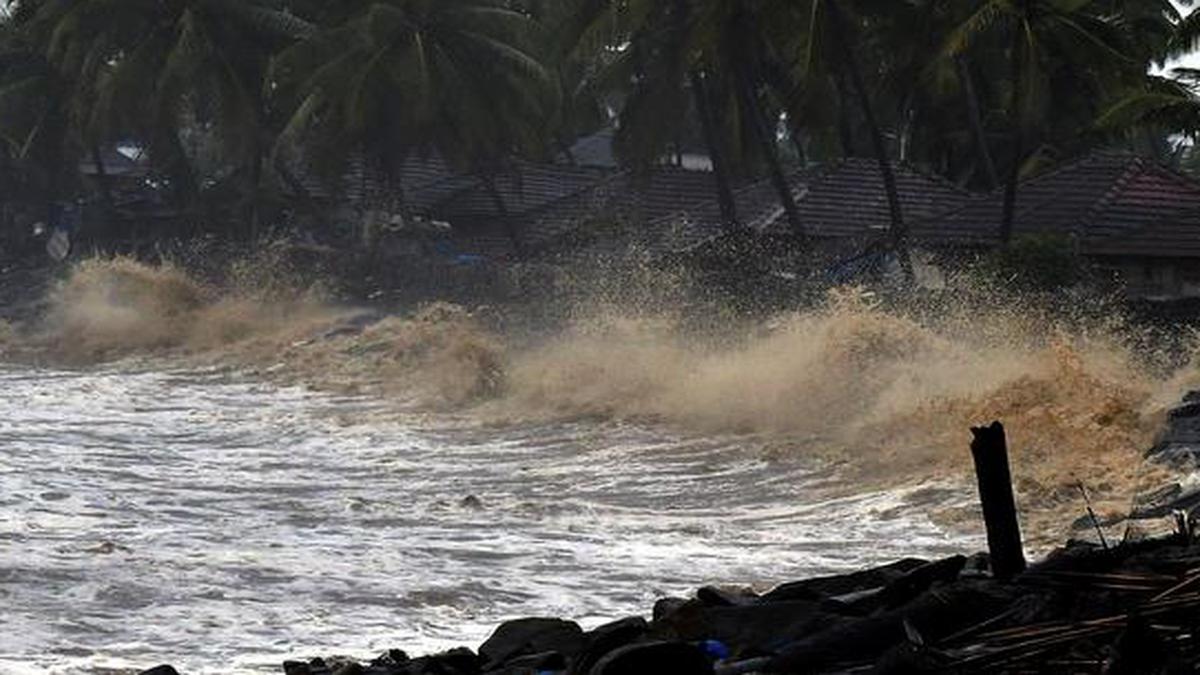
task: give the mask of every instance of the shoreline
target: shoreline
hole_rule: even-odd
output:
[[[892,673],[1059,672],[1150,673],[1191,672],[1200,665],[1200,541],[1192,511],[1200,502],[1200,491],[1177,484],[1176,489],[1144,497],[1123,523],[1089,519],[1098,541],[1074,539],[1014,575],[992,568],[992,554],[955,555],[937,560],[907,558],[864,570],[783,583],[762,594],[741,586],[703,586],[690,597],[661,597],[646,616],[628,616],[586,631],[572,620],[531,616],[501,623],[483,644],[415,658],[396,648],[367,661],[331,655],[284,661],[284,675],[735,675],[757,673]],[[1147,456],[1181,471],[1200,462],[1200,392],[1192,392],[1171,414],[1169,424]],[[163,664],[140,675],[176,675],[175,669]]]
[[[1200,635],[1189,627],[1200,605],[1200,545],[1190,530],[1108,548],[1077,541],[1058,549],[1010,581],[999,581],[991,575],[987,554],[959,555],[933,561],[908,558],[858,572],[786,582],[763,594],[736,587],[702,587],[689,598],[664,598],[655,603],[649,618],[630,615],[585,632],[575,621],[545,617],[528,617],[504,622],[477,648],[462,647],[434,655],[413,657],[395,648],[366,661],[330,655],[285,661],[280,667],[285,675],[724,675],[762,673],[1102,672],[1155,673],[1200,664]],[[173,675],[177,670],[162,664],[139,675]]]

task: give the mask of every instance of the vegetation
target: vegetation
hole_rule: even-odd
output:
[[[1010,245],[991,252],[981,261],[978,270],[985,282],[1020,291],[1050,291],[1069,287],[1084,279],[1088,271],[1088,265],[1079,254],[1075,245],[1068,237],[1051,234],[1037,235],[1022,235],[1014,238]]]
[[[1168,0],[340,0],[8,0],[0,38],[0,187],[23,202],[18,211],[53,215],[56,205],[81,193],[80,161],[90,163],[101,200],[115,211],[103,151],[123,142],[145,149],[166,206],[201,223],[249,236],[279,217],[279,193],[305,193],[301,169],[335,183],[355,161],[386,178],[397,210],[407,209],[395,169],[407,156],[435,153],[461,171],[491,176],[515,159],[571,161],[569,147],[581,136],[614,125],[619,159],[630,167],[649,168],[701,143],[714,164],[714,193],[730,233],[741,229],[731,186],[742,176],[770,176],[795,235],[806,234],[787,181],[788,164],[862,155],[878,160],[891,211],[893,243],[902,250],[907,230],[890,167],[897,159],[917,163],[967,187],[1005,190],[1005,207],[997,222],[1003,241],[1010,239],[1017,180],[1039,168],[1106,145],[1183,158],[1178,139],[1200,136],[1200,102],[1195,71],[1162,74],[1156,67],[1198,46],[1200,9],[1186,17]],[[508,233],[519,249],[521,232]]]

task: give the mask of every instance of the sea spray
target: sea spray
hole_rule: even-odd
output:
[[[1147,351],[1134,326],[1107,311],[1075,315],[1019,298],[990,297],[888,304],[860,289],[836,289],[819,305],[752,321],[699,322],[665,302],[619,302],[603,294],[589,305],[585,291],[575,293],[567,324],[517,339],[460,307],[438,304],[404,315],[384,317],[331,305],[317,294],[197,284],[176,266],[150,266],[121,258],[83,262],[55,292],[39,336],[48,351],[78,363],[151,352],[252,370],[320,388],[372,393],[419,407],[461,410],[493,425],[576,419],[626,420],[661,425],[696,435],[743,434],[762,446],[837,466],[847,491],[964,478],[967,427],[1001,418],[1012,432],[1014,472],[1033,541],[1058,538],[1064,517],[1077,512],[1077,483],[1085,483],[1102,509],[1121,511],[1148,481],[1157,480],[1140,461],[1160,425],[1164,410],[1197,381],[1195,364],[1184,358],[1182,367]],[[948,523],[975,514],[939,514]]]

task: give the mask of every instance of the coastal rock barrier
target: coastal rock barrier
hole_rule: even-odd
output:
[[[543,617],[521,618],[501,624],[481,646],[414,658],[396,648],[365,662],[336,656],[284,662],[284,675],[727,675],[758,673],[1180,673],[1200,671],[1200,545],[1191,511],[1200,504],[1200,492],[1190,481],[1200,470],[1200,393],[1193,393],[1169,417],[1167,428],[1147,458],[1176,468],[1180,481],[1138,501],[1128,522],[1167,521],[1172,530],[1150,538],[1124,536],[1112,541],[1072,541],[1008,579],[997,578],[986,553],[935,560],[906,559],[859,572],[784,583],[762,594],[746,588],[704,587],[688,598],[661,598],[646,617],[628,617],[586,631],[573,621]],[[160,666],[141,675],[176,675],[170,666]]]

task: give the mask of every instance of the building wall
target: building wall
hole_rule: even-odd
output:
[[[1133,257],[1106,259],[1098,262],[1101,269],[1112,273],[1124,287],[1128,297],[1146,299],[1167,299],[1200,298],[1200,260],[1184,259]]]

